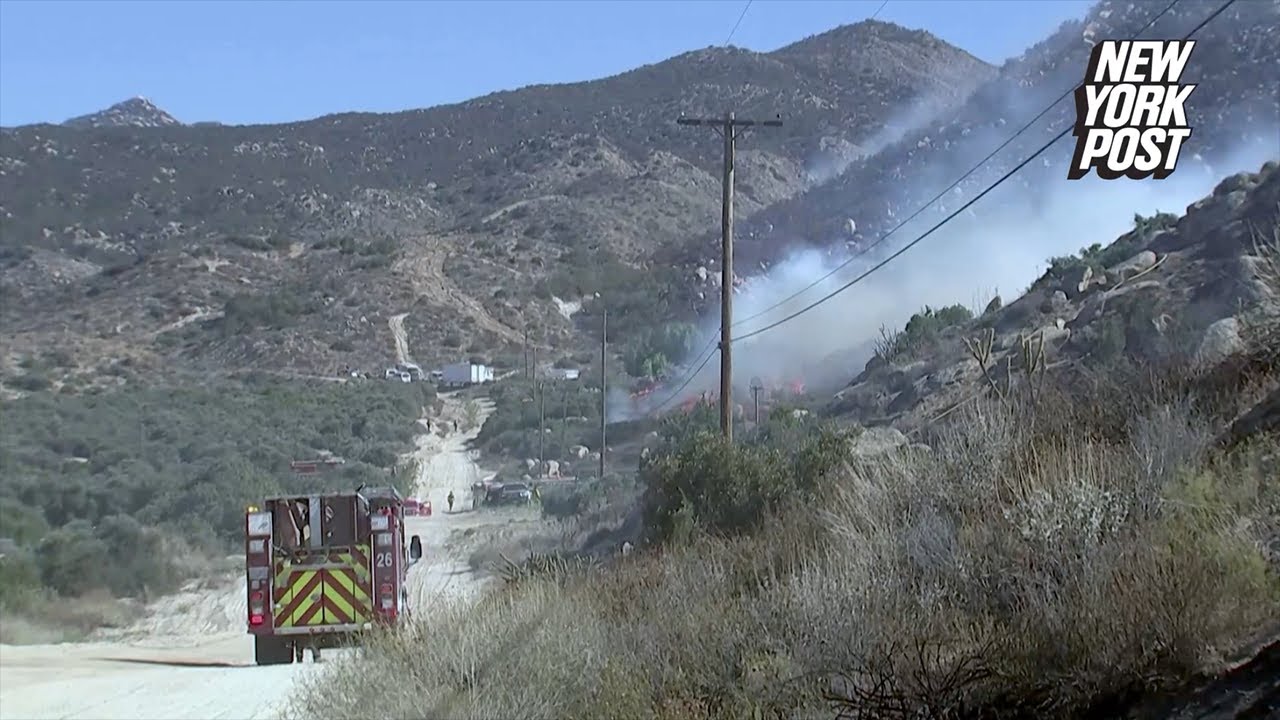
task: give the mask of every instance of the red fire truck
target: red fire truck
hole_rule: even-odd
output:
[[[394,488],[363,488],[353,491],[267,498],[260,507],[249,507],[246,514],[246,580],[248,633],[254,637],[257,665],[300,663],[307,648],[318,662],[321,649],[351,643],[376,625],[394,625],[408,615],[407,570],[423,554],[420,538],[415,535],[406,544],[404,500]]]

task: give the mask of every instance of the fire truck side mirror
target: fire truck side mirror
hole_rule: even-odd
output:
[[[420,536],[414,534],[411,538],[409,551],[410,559],[415,562],[421,558],[422,554],[422,546]]]

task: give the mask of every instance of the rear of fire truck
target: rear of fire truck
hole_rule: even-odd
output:
[[[408,611],[407,568],[421,556],[421,541],[415,535],[406,550],[403,498],[392,488],[363,489],[356,491],[268,498],[260,508],[250,507],[246,515],[246,565],[248,632],[255,637],[255,659],[259,666],[300,662],[309,648],[318,661],[321,649],[357,642],[361,634],[379,624],[396,624]]]

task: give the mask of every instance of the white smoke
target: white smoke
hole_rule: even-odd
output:
[[[812,185],[824,184],[844,173],[854,162],[869,160],[890,146],[900,141],[910,133],[927,126],[946,111],[958,105],[961,98],[939,92],[917,97],[904,108],[894,113],[886,123],[869,137],[858,139],[856,144],[843,139],[824,138],[823,146],[806,162],[806,176]]]
[[[1280,126],[1249,133],[1252,139],[1209,165],[1198,161],[1188,148],[1175,174],[1163,180],[1131,181],[1067,180],[1064,159],[1069,156],[1071,135],[1056,144],[1058,161],[1048,161],[1053,179],[1028,189],[1013,178],[888,265],[817,307],[766,332],[734,344],[734,386],[745,388],[751,377],[784,380],[803,376],[810,388],[845,384],[862,369],[881,327],[899,328],[925,305],[937,306],[971,303],[976,294],[998,289],[1007,302],[1019,296],[1045,271],[1050,257],[1074,253],[1095,242],[1107,245],[1131,229],[1135,213],[1170,212],[1181,216],[1187,206],[1206,196],[1223,177],[1242,171],[1257,171],[1266,161],[1280,159]],[[758,314],[832,272],[848,255],[808,250],[788,257],[735,294],[734,313],[740,324],[732,333],[737,338],[784,318],[829,294],[936,224],[946,213],[934,210],[907,224],[882,245],[885,251],[859,258],[803,294],[747,322],[742,320]],[[718,390],[718,359],[714,355],[675,401]],[[939,178],[919,178],[924,186],[942,188],[968,168],[930,168]],[[700,336],[699,350],[718,334],[718,310],[709,312]],[[943,200],[951,212],[990,183]],[[671,388],[654,394],[665,399]]]

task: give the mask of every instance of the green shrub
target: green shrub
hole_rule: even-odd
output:
[[[300,382],[250,376],[242,382],[218,381],[204,387],[146,388],[135,386],[96,395],[67,396],[41,392],[5,404],[0,412],[6,432],[0,435],[0,529],[31,554],[45,584],[67,594],[103,589],[126,595],[152,593],[172,585],[181,575],[166,563],[175,553],[160,546],[172,538],[221,554],[233,550],[240,535],[244,505],[275,493],[406,482],[386,472],[412,444],[417,416],[436,396],[430,385],[380,383],[356,385]],[[289,470],[289,461],[314,457],[327,450],[347,459],[337,470],[313,476],[297,476]]]
[[[646,488],[645,505],[646,523],[658,539],[670,539],[689,518],[700,527],[716,533],[736,534],[756,530],[765,518],[780,511],[787,503],[809,504],[817,496],[829,474],[845,461],[849,450],[847,434],[830,428],[810,428],[801,433],[787,433],[784,425],[778,424],[752,444],[729,445],[721,434],[705,430],[693,433],[671,452],[655,454],[642,466],[641,476]]]
[[[901,332],[890,333],[882,330],[882,341],[876,352],[887,359],[903,357],[917,357],[932,347],[944,330],[962,326],[973,319],[972,311],[961,305],[955,304],[937,309],[927,306],[920,312],[913,315]]]

